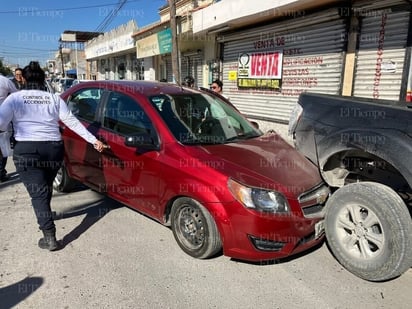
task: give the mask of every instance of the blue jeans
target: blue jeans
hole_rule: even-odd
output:
[[[26,188],[30,196],[40,230],[49,230],[55,228],[54,221],[52,217],[51,205],[51,201],[53,190],[53,181],[58,171],[62,165],[64,153],[64,146],[62,141],[54,142],[50,141],[42,142],[35,142],[20,141],[16,143],[13,153],[13,160],[16,167],[16,170],[19,175],[22,182]]]

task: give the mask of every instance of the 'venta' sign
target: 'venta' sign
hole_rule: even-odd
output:
[[[272,52],[245,53],[239,54],[238,65],[238,74],[237,83],[239,88],[265,88],[279,90],[281,86],[283,51],[274,51]]]

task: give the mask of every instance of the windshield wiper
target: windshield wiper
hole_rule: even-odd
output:
[[[257,137],[261,135],[253,133],[252,133],[249,133],[245,134],[239,134],[235,136],[228,138],[225,141],[225,143],[231,142],[239,140],[245,140],[251,138]]]

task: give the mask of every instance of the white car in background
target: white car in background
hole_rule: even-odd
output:
[[[91,81],[93,80],[85,79],[75,79],[72,84],[71,86],[77,85],[77,84],[85,82]]]
[[[57,93],[61,93],[63,92],[72,86],[73,82],[76,79],[72,78],[60,78],[56,84],[55,85],[55,90]]]

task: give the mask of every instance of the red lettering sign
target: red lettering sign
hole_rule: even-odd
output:
[[[281,78],[281,64],[282,58],[280,52],[268,52],[266,53],[257,53],[251,54],[250,69],[250,76],[248,77],[255,78]]]

